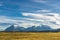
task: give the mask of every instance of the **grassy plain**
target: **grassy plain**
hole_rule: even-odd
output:
[[[60,40],[60,32],[0,32],[0,40]]]

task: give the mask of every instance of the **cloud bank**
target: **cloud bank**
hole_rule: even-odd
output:
[[[60,14],[51,12],[50,10],[39,10],[34,13],[24,13],[26,12],[22,13],[21,13],[23,17],[12,17],[4,16],[0,16],[0,25],[1,23],[6,23],[4,24],[8,23],[7,24],[5,28],[4,25],[2,24],[3,26],[3,27],[1,26],[0,27],[3,31],[3,28],[4,27],[5,30],[9,25],[17,23],[15,24],[17,24],[21,26],[21,27],[25,27],[25,28],[33,26],[37,26],[36,27],[38,26],[45,25],[49,26],[54,29],[60,28]],[[8,26],[7,27],[7,25],[8,25]]]
[[[37,14],[33,13],[24,13],[21,15],[32,18],[29,20],[34,21],[37,23],[39,23],[39,25],[47,25],[55,29],[56,28],[60,28],[60,15],[56,13],[52,13],[44,14],[39,14],[35,13]],[[36,22],[37,21],[39,22]]]

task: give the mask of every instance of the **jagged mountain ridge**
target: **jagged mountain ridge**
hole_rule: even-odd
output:
[[[25,30],[25,28],[17,26],[16,28],[14,25],[12,25],[5,30],[6,31],[22,31],[24,28]]]
[[[50,32],[60,31],[60,29],[55,30],[51,28],[48,26],[44,25],[35,27],[36,26],[29,27],[27,28],[21,27],[17,25],[17,26],[12,25],[5,30],[6,31],[18,31],[25,32],[26,31],[27,32],[32,31],[36,32],[40,31],[43,32],[41,31],[45,32],[52,31]]]

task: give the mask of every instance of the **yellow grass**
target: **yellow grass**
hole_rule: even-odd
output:
[[[59,32],[55,33],[49,32],[0,32],[0,40],[60,40],[60,33]]]

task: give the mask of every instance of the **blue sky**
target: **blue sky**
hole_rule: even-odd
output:
[[[36,26],[43,24],[45,25],[45,24],[51,26],[52,28],[60,28],[60,27],[59,27],[60,25],[59,22],[60,22],[59,16],[60,17],[60,0],[0,0],[0,24],[3,24],[6,23],[6,25],[5,26],[15,23],[19,24],[21,26],[27,27],[27,26],[34,26],[35,25]],[[41,23],[41,21],[40,20],[43,20],[46,21],[46,22],[43,22]],[[1,25],[1,29],[3,29],[4,25]],[[56,20],[51,22],[51,18],[53,20],[55,19]],[[42,18],[42,17],[46,17],[46,19]],[[51,17],[49,17],[49,14]],[[52,14],[53,16],[51,16]],[[56,19],[57,17],[58,19]],[[49,22],[48,20],[50,20]],[[46,16],[48,16],[46,17]],[[53,18],[55,18],[53,19]],[[46,23],[46,22],[48,22]],[[30,25],[30,24],[32,24]],[[54,24],[52,25],[52,24]],[[57,27],[57,26],[59,26]],[[7,28],[5,27],[5,28]],[[41,17],[41,18],[40,17]],[[47,17],[48,17],[48,18]],[[49,24],[48,24],[49,23]],[[21,25],[20,24],[21,24]],[[53,26],[53,27],[52,26]]]
[[[60,9],[59,10],[60,6],[60,1],[58,0],[44,0],[46,1],[42,0],[0,0],[0,12],[1,14],[0,15],[13,16],[18,16],[16,15],[20,16],[21,16],[22,11],[23,12],[34,12],[38,10],[53,10],[51,11],[56,12],[60,13],[59,11]],[[19,15],[19,14],[20,14],[20,15]]]

